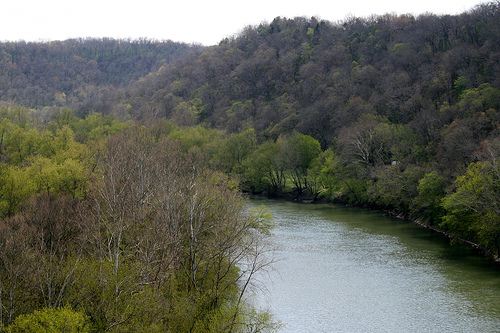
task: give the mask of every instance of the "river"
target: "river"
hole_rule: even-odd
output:
[[[273,264],[274,269],[258,276],[256,285],[257,292],[249,297],[256,306],[267,310],[285,326],[281,332],[456,332],[500,332],[500,268],[488,259],[479,256],[468,246],[452,244],[442,236],[412,223],[384,216],[381,212],[326,204],[306,204],[257,198],[250,201],[250,206],[255,207],[263,204],[270,209],[276,226],[272,235],[277,262]]]

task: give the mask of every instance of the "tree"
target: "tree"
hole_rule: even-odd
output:
[[[375,180],[368,190],[368,194],[372,196],[371,201],[380,206],[391,209],[406,216],[409,216],[411,206],[418,194],[417,188],[419,179],[423,178],[424,170],[420,167],[412,165],[407,167],[397,164],[382,168],[376,173]]]
[[[24,144],[26,137],[26,133],[24,129],[20,127],[16,127],[16,128],[12,130],[9,136],[8,144],[9,148],[9,155],[11,164],[21,164],[26,157],[24,148]]]
[[[490,137],[497,137],[496,131],[498,126],[499,116],[498,111],[494,110],[490,110],[486,112],[479,112],[470,117],[462,119],[457,119],[450,124],[443,132],[443,136],[438,148],[437,156],[436,157],[439,164],[451,174],[457,175],[465,172],[468,165],[474,161],[476,152],[480,146],[481,142]]]
[[[0,161],[6,160],[5,159],[4,154],[6,153],[6,149],[10,131],[11,131],[13,126],[12,125],[8,118],[3,118],[0,122]]]
[[[200,104],[202,100],[196,99],[188,102],[182,102],[177,105],[174,109],[172,116],[171,115],[172,122],[181,127],[193,126],[197,124],[203,112],[203,108]]]
[[[493,87],[488,83],[484,83],[477,88],[471,89],[464,91],[462,95],[458,104],[459,113],[459,117],[471,116],[479,112],[483,112],[489,109],[500,109],[500,90]]]
[[[29,227],[33,230],[32,243],[33,250],[36,254],[37,262],[33,265],[36,269],[32,283],[32,297],[35,298],[47,308],[57,308],[63,305],[68,291],[76,281],[75,272],[82,257],[85,246],[82,235],[83,225],[87,223],[83,203],[76,198],[61,194],[52,196],[46,193],[29,199],[21,213]]]
[[[371,115],[365,115],[357,122],[346,128],[339,134],[338,144],[341,150],[341,155],[345,162],[352,166],[362,177],[368,177],[371,168],[385,163],[390,162],[390,140],[391,142],[390,132],[386,131],[387,124],[384,118]]]
[[[436,171],[432,171],[427,173],[419,180],[417,189],[418,191],[418,196],[414,199],[414,204],[412,208],[414,216],[416,216],[420,219],[431,224],[439,224],[444,213],[441,203],[442,199],[445,197],[446,179]]]
[[[75,333],[82,333],[91,332],[91,327],[87,316],[82,313],[74,311],[70,308],[61,308],[55,309],[48,308],[36,311],[31,314],[22,315],[16,318],[13,324],[7,327],[6,332],[11,333],[19,333],[23,332],[30,333],[58,333],[62,332]]]
[[[301,195],[304,191],[308,189],[308,170],[312,162],[321,152],[321,147],[319,141],[307,135],[298,133],[286,139],[284,150],[286,167],[297,192],[297,195]]]
[[[275,142],[267,141],[262,144],[245,160],[244,165],[245,172],[243,176],[244,180],[243,179],[244,188],[248,188],[253,192],[259,192],[266,191],[271,195],[281,194],[285,186],[286,176],[285,172],[286,168],[285,159],[283,154],[284,140],[281,138]]]
[[[245,215],[240,194],[228,188],[229,178],[206,170],[201,152],[197,149],[184,150],[181,145],[168,138],[157,141],[147,129],[136,127],[127,133],[110,138],[98,153],[96,181],[91,196],[94,203],[91,209],[93,217],[85,232],[92,260],[84,265],[87,269],[77,284],[81,286],[87,281],[96,281],[83,288],[85,308],[91,309],[91,317],[104,329],[128,328],[140,321],[138,310],[156,314],[150,325],[161,325],[162,320],[171,330],[205,331],[216,314],[230,309],[231,316],[225,316],[225,332],[240,325],[236,322],[244,308],[239,287],[248,285],[255,272],[269,262],[262,259],[264,253],[258,231],[261,226]],[[152,296],[166,311],[144,309],[146,298]],[[244,269],[249,261],[252,265]]]
[[[246,129],[246,128],[254,126],[255,120],[252,118],[255,113],[255,106],[252,100],[247,100],[243,102],[240,101],[233,103],[227,111],[225,115],[227,118],[225,126],[229,132],[240,132]]]
[[[22,314],[31,312],[38,304],[36,300],[32,297],[32,293],[37,282],[35,278],[36,274],[37,257],[31,245],[35,237],[33,228],[28,225],[22,216],[13,216],[15,217],[5,218],[0,222],[0,328],[3,328],[13,322],[16,317]]]
[[[241,173],[243,161],[256,149],[257,143],[256,135],[254,129],[249,129],[237,134],[231,134],[221,142],[215,155],[216,162],[214,161],[220,169],[228,173]]]
[[[28,175],[27,171],[15,166],[4,166],[0,163],[0,216],[1,218],[12,216],[17,212],[20,207],[31,195],[35,193],[35,185]]]
[[[500,171],[500,164],[496,162],[476,162],[469,165],[465,174],[457,178],[456,183],[456,190],[452,193],[444,198],[443,203],[446,213],[441,224],[441,226],[460,237],[476,242],[487,249],[491,251],[496,255],[500,254]]]
[[[169,136],[171,138],[179,141],[182,147],[185,151],[189,151],[192,147],[203,148],[209,148],[211,145],[218,144],[218,140],[221,136],[221,132],[213,129],[209,129],[205,127],[198,125],[198,126],[183,128],[172,132]]]
[[[321,153],[314,161],[313,159],[311,166],[308,171],[308,181],[312,189],[315,198],[321,193],[324,197],[333,199],[336,193],[337,194],[341,187],[342,177],[337,178],[337,164],[339,160],[338,156],[335,153],[331,147]]]

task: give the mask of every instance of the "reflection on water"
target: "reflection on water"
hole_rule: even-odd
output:
[[[260,276],[260,282],[266,286],[266,291],[252,296],[252,300],[259,306],[267,309],[285,325],[284,332],[500,332],[500,270],[487,259],[476,256],[473,250],[465,246],[451,245],[441,236],[413,224],[384,216],[379,212],[347,207],[318,204],[304,204],[253,198],[249,205],[256,206],[263,204],[271,210],[276,224],[273,235],[278,261],[270,274]]]

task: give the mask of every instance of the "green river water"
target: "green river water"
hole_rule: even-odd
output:
[[[322,204],[307,204],[256,198],[250,201],[249,206],[255,207],[263,204],[269,208],[274,218],[275,227],[272,238],[277,261],[273,266],[273,270],[260,275],[255,286],[259,291],[249,297],[258,307],[269,310],[275,318],[284,324],[283,332],[500,332],[500,269],[498,265],[480,256],[467,246],[452,244],[444,237],[412,223],[385,216],[380,212],[356,208]]]

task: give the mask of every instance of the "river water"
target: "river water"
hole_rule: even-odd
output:
[[[267,310],[284,325],[283,332],[500,332],[500,268],[487,259],[479,256],[469,247],[449,244],[447,239],[415,224],[388,217],[379,212],[356,208],[322,204],[306,204],[256,198],[250,201],[251,208],[264,205],[270,209],[276,226],[272,237],[277,261],[272,270],[259,275],[255,288],[259,291],[248,298],[258,307]]]

